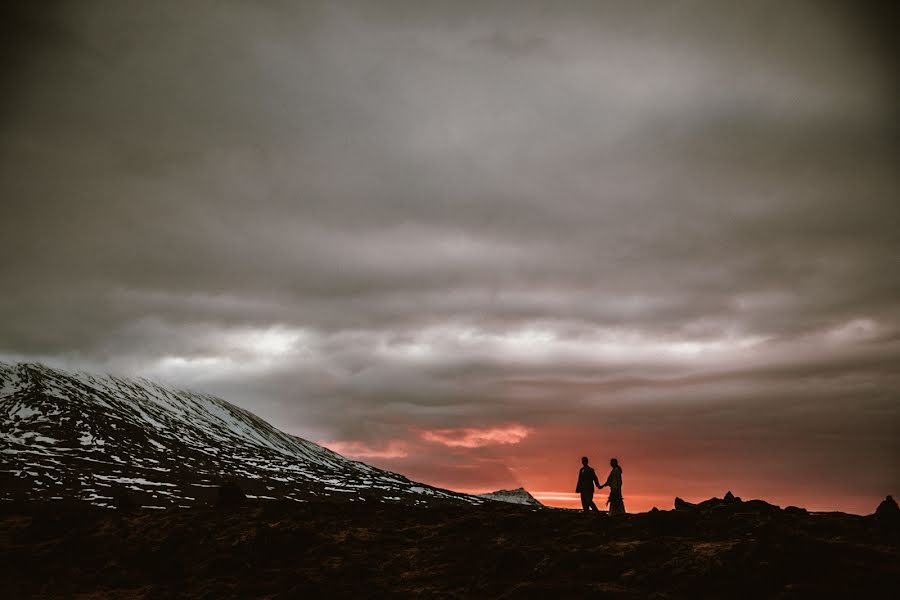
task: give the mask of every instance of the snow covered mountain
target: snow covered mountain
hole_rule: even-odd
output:
[[[482,494],[478,497],[496,501],[534,506],[544,506],[526,490],[522,487],[512,490],[500,490]]]
[[[316,444],[280,431],[251,413],[213,396],[164,388],[146,380],[71,373],[34,364],[0,365],[0,500],[27,499],[79,499],[110,507],[124,494],[135,504],[154,507],[187,506],[210,503],[222,481],[236,481],[251,497],[305,501],[339,498],[354,501],[381,501],[420,504],[451,501],[479,504],[483,499],[412,482],[404,477],[353,461]]]

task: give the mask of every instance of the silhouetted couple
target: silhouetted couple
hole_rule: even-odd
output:
[[[624,503],[621,490],[622,486],[622,470],[615,458],[610,459],[611,471],[605,483],[601,485],[593,468],[589,466],[589,457],[582,457],[582,467],[579,473],[576,490],[581,496],[582,508],[586,512],[599,510],[593,500],[594,484],[598,490],[608,486],[611,490],[607,501],[610,516],[625,514]]]

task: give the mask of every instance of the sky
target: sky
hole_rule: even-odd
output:
[[[280,2],[144,2],[81,0],[3,3],[0,42],[5,84],[0,110],[0,358],[142,377],[222,396],[286,430],[355,458],[443,488],[478,492],[524,486],[545,503],[572,507],[580,457],[587,454],[604,478],[610,456],[620,459],[627,509],[670,508],[674,496],[696,501],[726,493],[823,510],[869,513],[886,494],[900,495],[900,70],[893,30],[897,12],[862,11],[840,2]]]

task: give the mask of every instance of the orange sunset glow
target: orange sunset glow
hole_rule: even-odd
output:
[[[481,430],[470,428],[452,432],[446,429],[439,437],[420,431],[406,440],[392,439],[382,447],[370,448],[358,442],[322,442],[325,446],[349,456],[435,486],[468,493],[478,493],[523,487],[545,505],[566,508],[580,508],[580,500],[574,489],[582,453],[571,451],[576,447],[589,457],[602,482],[609,470],[608,459],[617,456],[623,468],[626,507],[635,513],[654,508],[671,509],[676,495],[692,502],[724,494],[727,490],[747,499],[760,497],[783,506],[799,505],[815,511],[842,511],[866,515],[878,498],[876,493],[848,494],[840,479],[840,469],[836,469],[831,485],[817,483],[814,477],[797,476],[793,481],[777,481],[767,469],[773,464],[782,473],[788,469],[778,467],[778,449],[761,447],[755,452],[737,449],[727,440],[703,442],[670,434],[555,426],[528,430],[519,424]],[[828,460],[811,460],[809,468],[831,469]],[[459,439],[482,440],[479,444],[460,444]],[[597,498],[605,501],[606,491],[597,491]]]

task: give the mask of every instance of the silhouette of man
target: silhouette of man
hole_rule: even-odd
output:
[[[599,486],[599,490],[609,485],[610,493],[607,503],[609,507],[608,512],[610,516],[621,515],[625,514],[624,500],[622,494],[622,470],[615,457],[610,460],[611,471],[605,483]]]
[[[593,511],[598,512],[599,511],[593,500],[594,485],[600,486],[597,476],[593,468],[588,465],[589,461],[588,457],[582,457],[582,467],[579,472],[578,480],[576,488],[576,493],[580,493],[582,506],[585,512]]]

